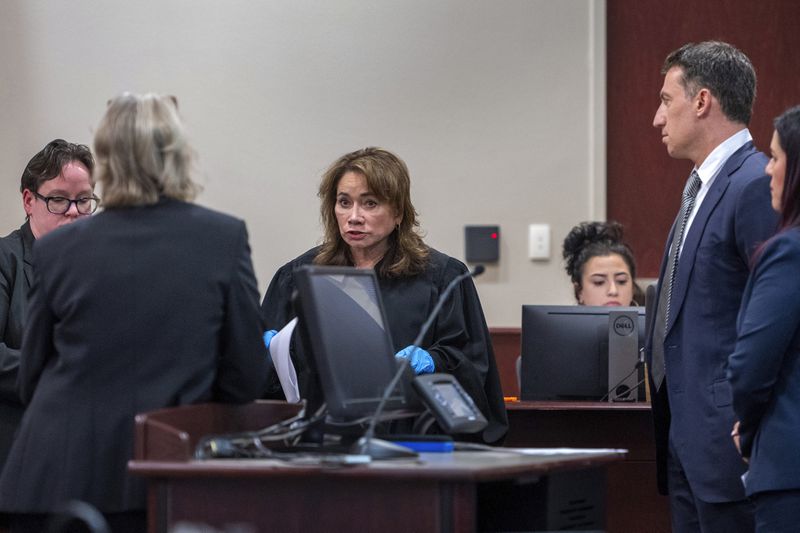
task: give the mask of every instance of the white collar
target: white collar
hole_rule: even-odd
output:
[[[704,186],[708,184],[717,174],[726,161],[738,150],[747,143],[752,141],[752,135],[746,127],[734,134],[724,141],[713,150],[696,170]]]

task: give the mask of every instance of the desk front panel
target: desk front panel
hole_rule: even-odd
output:
[[[670,533],[668,499],[658,493],[656,479],[655,449],[652,416],[649,404],[614,404],[594,402],[506,402],[511,427],[505,445],[516,447],[559,447],[622,448],[629,450],[625,461],[610,465],[607,472],[607,521],[609,533]]]

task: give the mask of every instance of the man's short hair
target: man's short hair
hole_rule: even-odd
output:
[[[724,114],[732,121],[749,125],[756,93],[756,75],[752,63],[745,54],[730,44],[717,41],[707,41],[696,44],[689,43],[670,53],[666,59],[661,74],[666,74],[672,67],[679,67],[683,70],[682,83],[688,96],[694,97],[701,88],[707,88],[720,103]]]
[[[43,183],[52,179],[59,175],[66,164],[75,161],[82,163],[88,169],[91,181],[94,165],[94,159],[89,148],[85,145],[70,143],[62,139],[55,139],[49,143],[28,162],[22,174],[20,188],[20,193],[27,189],[37,193]]]

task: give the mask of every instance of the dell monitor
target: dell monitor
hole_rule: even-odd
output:
[[[522,400],[605,401],[634,401],[644,399],[644,373],[639,352],[644,345],[645,325],[645,309],[641,307],[618,307],[523,305],[522,310],[522,343],[520,382]]]
[[[309,353],[309,363],[317,377],[329,416],[333,421],[352,422],[374,414],[384,392],[398,368],[376,277],[372,270],[347,267],[315,266],[302,266],[295,273],[298,295],[296,303],[302,340]],[[385,407],[387,411],[408,408],[407,385],[402,382],[390,396]],[[306,397],[308,391],[300,391]]]

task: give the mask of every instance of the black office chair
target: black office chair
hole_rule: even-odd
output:
[[[72,501],[67,503],[64,507],[54,514],[47,527],[47,533],[111,533],[109,526],[103,515],[93,506],[85,502],[79,501]]]

